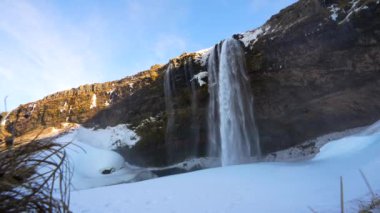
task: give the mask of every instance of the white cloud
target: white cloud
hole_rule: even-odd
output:
[[[0,91],[0,97],[10,93],[16,96],[30,97],[28,100],[22,100],[22,102],[35,100],[41,98],[49,93],[78,86],[82,84],[101,80],[96,67],[100,67],[96,59],[96,55],[89,47],[89,39],[91,35],[91,31],[86,32],[82,31],[78,28],[65,28],[65,24],[58,21],[58,17],[46,10],[49,9],[48,5],[44,5],[43,9],[37,7],[29,1],[0,1],[0,37],[4,37],[7,39],[0,42],[0,46],[4,46],[0,52],[0,75],[4,77],[7,81],[1,80]],[[10,107],[12,108],[21,103],[17,103],[18,97],[11,97],[14,102],[10,102]],[[22,88],[24,94],[16,93]]]

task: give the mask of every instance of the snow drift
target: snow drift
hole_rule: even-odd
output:
[[[71,207],[74,212],[123,212],[127,211],[134,212],[310,212],[310,208],[318,212],[340,212],[339,201],[340,197],[339,180],[343,176],[346,212],[357,212],[362,204],[366,204],[370,200],[369,192],[359,172],[360,168],[365,174],[372,187],[376,192],[380,193],[380,139],[379,122],[357,134],[345,137],[331,142],[321,148],[320,152],[311,160],[292,162],[267,162],[218,168],[204,170],[196,172],[165,177],[131,184],[125,184],[72,192]]]

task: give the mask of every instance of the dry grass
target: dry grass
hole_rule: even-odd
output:
[[[71,173],[69,169],[64,150],[64,146],[53,143],[48,140],[43,141],[32,141],[26,144],[12,148],[1,146],[0,151],[0,212],[69,212],[69,182]]]
[[[375,210],[379,211],[380,209],[380,197],[377,196],[373,198],[372,199],[370,203],[371,204],[363,205],[363,206],[359,212],[360,213],[372,213],[374,209]]]

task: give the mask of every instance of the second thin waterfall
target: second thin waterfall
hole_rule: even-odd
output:
[[[253,109],[253,97],[250,86],[249,79],[246,72],[246,65],[243,47],[240,41],[231,38],[215,46],[210,55],[208,60],[209,92],[210,96],[209,109],[209,131],[210,153],[213,156],[220,156],[221,160],[222,166],[229,165],[238,164],[250,161],[252,155],[259,158],[261,154],[258,133],[255,121]]]

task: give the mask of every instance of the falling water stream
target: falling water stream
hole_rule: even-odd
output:
[[[209,92],[208,125],[209,155],[215,157],[220,157],[222,166],[244,163],[251,161],[253,155],[258,159],[261,155],[257,128],[254,116],[253,108],[254,104],[248,76],[246,70],[246,64],[243,46],[240,41],[231,38],[220,43],[212,49],[208,59],[208,88]],[[176,68],[170,63],[164,75],[164,88],[167,119],[166,140],[169,161],[178,151],[173,138],[176,134],[174,126],[176,121],[175,114],[174,100],[175,84],[173,72]],[[192,145],[185,146],[193,157],[197,156],[197,151],[199,140],[199,124],[196,118],[198,113],[197,96],[195,82],[190,80],[194,75],[190,60],[184,64],[185,79],[188,84],[191,93],[191,126],[191,136],[188,143]]]
[[[246,72],[246,64],[242,44],[237,40],[231,38],[215,46],[210,55],[208,63],[209,89],[210,98],[209,107],[209,132],[210,154],[214,156],[220,156],[222,165],[230,165],[248,162],[252,156],[260,157],[261,154],[257,129],[254,116],[253,107],[253,97],[250,86],[249,79]]]
[[[194,76],[192,62],[190,58],[184,61],[183,67],[177,67],[170,63],[167,68],[164,77],[164,87],[167,122],[165,135],[165,139],[167,155],[167,160],[170,162],[175,162],[181,155],[178,149],[183,149],[182,152],[188,158],[196,157],[198,153],[200,127],[198,120],[198,106],[197,99],[196,82],[190,79]],[[185,81],[187,86],[188,94],[190,95],[189,99],[191,103],[189,110],[192,114],[189,114],[189,135],[186,143],[180,144],[181,140],[176,125],[177,119],[184,119],[183,117],[179,118],[175,118],[178,114],[177,107],[179,103],[178,100],[175,82],[175,74],[179,72],[179,70],[184,72]],[[181,87],[179,91],[185,91]]]
[[[164,87],[165,101],[167,118],[167,122],[165,135],[165,139],[166,143],[172,145],[167,147],[170,147],[174,145],[169,143],[171,143],[173,139],[173,135],[175,120],[175,116],[173,98],[173,91],[175,86],[174,81],[171,80],[171,72],[174,66],[170,63],[167,68],[164,78]],[[168,154],[168,158],[172,157],[171,150],[167,150]]]

